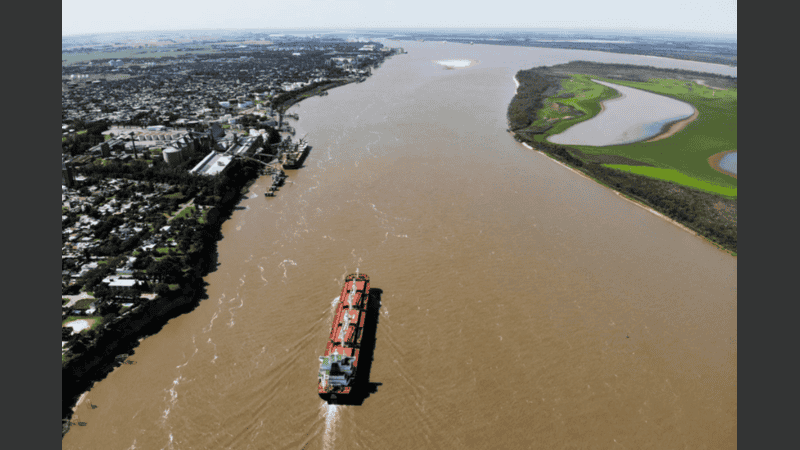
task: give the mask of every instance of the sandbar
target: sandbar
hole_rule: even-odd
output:
[[[443,66],[447,69],[458,69],[467,68],[477,64],[478,61],[470,59],[453,59],[449,60],[435,60],[432,62]]]
[[[658,135],[646,141],[647,142],[652,142],[667,138],[672,136],[678,132],[684,129],[688,124],[697,119],[699,115],[699,111],[694,107],[694,113],[689,117],[685,119],[671,123],[665,131]]]
[[[728,151],[722,152],[712,155],[708,160],[708,161],[712,168],[720,172],[738,179],[737,174],[725,170],[719,165],[721,161],[726,155],[731,154],[737,152],[737,150],[732,150]]]

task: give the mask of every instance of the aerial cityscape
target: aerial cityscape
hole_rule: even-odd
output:
[[[210,16],[203,1],[190,8],[150,3],[98,16],[91,0],[62,4],[62,448],[680,448],[735,448],[737,444],[737,67],[736,2],[679,2],[681,13],[645,14],[618,0],[616,17],[587,3],[569,20],[553,5],[536,10],[502,1],[491,10],[458,11],[420,3],[344,1],[249,2]],[[540,18],[520,24],[521,12]],[[158,7],[160,16],[139,11]]]

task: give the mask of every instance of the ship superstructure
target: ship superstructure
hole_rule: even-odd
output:
[[[357,372],[369,297],[370,284],[368,275],[358,273],[347,276],[337,303],[331,330],[324,355],[320,359],[319,382],[318,388],[320,396],[326,399],[335,399],[337,395],[343,395],[351,393]]]

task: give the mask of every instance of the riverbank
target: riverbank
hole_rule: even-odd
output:
[[[534,125],[542,119],[538,113],[549,110],[543,106],[560,98],[574,99],[558,92],[562,84],[577,77],[575,69],[595,68],[602,70],[590,71],[584,70],[577,82],[583,82],[585,77],[602,75],[607,81],[626,85],[643,84],[642,80],[660,79],[673,74],[667,69],[637,68],[637,82],[622,80],[613,71],[615,65],[598,65],[579,62],[556,66],[531,69],[526,77],[514,77],[522,81],[509,108],[510,129],[517,140],[539,151],[613,190],[629,200],[634,200],[649,210],[735,254],[737,246],[735,189],[733,197],[717,194],[713,191],[724,189],[700,180],[689,179],[662,162],[681,158],[688,147],[695,153],[700,149],[673,142],[679,136],[686,140],[685,133],[677,134],[697,118],[706,105],[699,100],[700,107],[690,102],[695,112],[688,118],[672,123],[654,143],[644,142],[603,147],[559,145],[548,141],[546,138],[579,122],[575,120],[565,120],[555,126],[546,128]],[[608,93],[590,90],[590,86],[572,89],[580,95],[581,89],[589,99],[594,99],[595,108],[581,107],[589,113],[581,120],[587,120],[602,111]],[[516,115],[516,123],[524,125],[515,127],[512,118],[512,105],[520,96],[529,104],[539,105],[527,118],[528,126]],[[661,80],[667,89],[675,90],[680,81]],[[713,114],[708,114],[710,120],[704,121],[706,127],[715,125]],[[713,96],[715,102],[723,101],[726,90],[720,95]],[[699,167],[701,163],[691,159],[690,168]],[[534,87],[526,86],[525,80],[534,80]],[[681,73],[682,76],[701,75],[694,73]],[[709,88],[706,97],[713,98]],[[702,166],[709,167],[704,157]],[[669,147],[672,152],[660,151]],[[701,129],[700,134],[710,131]]]
[[[209,219],[213,227],[206,234],[215,238],[214,245],[207,246],[195,260],[202,262],[202,267],[191,267],[199,276],[181,284],[180,290],[151,299],[114,318],[104,319],[86,350],[62,362],[62,439],[74,423],[71,419],[77,406],[96,382],[101,380],[123,363],[132,364],[130,357],[143,339],[158,333],[169,320],[194,310],[206,296],[204,277],[215,270],[217,263],[217,253],[216,242],[222,239],[221,229],[224,222],[229,219],[248,190],[261,174],[254,162],[239,161],[249,170],[236,170],[218,204],[214,205],[215,215]],[[319,93],[358,80],[349,80],[315,86],[285,101],[284,106],[288,109],[289,103],[294,104]],[[310,151],[308,145],[290,169],[299,169]]]
[[[731,150],[729,151],[721,152],[713,155],[708,158],[708,162],[711,167],[720,172],[738,179],[737,174],[726,170],[720,165],[721,162],[724,157],[730,154],[737,153],[737,150]]]
[[[136,307],[113,320],[103,323],[97,332],[96,343],[80,354],[62,364],[62,439],[74,423],[72,419],[73,414],[94,384],[104,378],[123,363],[135,363],[128,358],[133,355],[141,340],[156,333],[171,319],[194,309],[204,297],[202,285],[186,287],[185,294],[181,293],[175,297],[161,297]]]
[[[653,214],[691,234],[697,235],[697,233],[684,225],[660,213],[654,209],[632,199],[616,190],[604,185],[607,188],[623,199],[639,207],[644,209]],[[546,157],[553,162],[561,166],[583,178],[594,182],[598,182],[598,180],[586,175],[586,174],[570,166],[551,157],[545,152],[530,146],[529,144],[523,142],[522,145],[530,150],[532,150]]]
[[[209,221],[203,224],[203,242],[195,241],[196,252],[192,254],[192,263],[188,266],[181,268],[182,278],[179,283],[180,288],[141,302],[129,310],[117,315],[111,314],[104,316],[89,334],[81,334],[82,349],[68,355],[66,359],[62,358],[62,438],[69,430],[74,409],[80,396],[90,390],[94,383],[103,379],[123,362],[134,350],[143,338],[157,333],[170,319],[193,310],[205,296],[205,282],[203,278],[216,269],[217,243],[222,237],[222,225],[231,215],[242,198],[243,191],[259,176],[259,171],[254,162],[237,161],[240,165],[211,210],[216,212],[208,217]]]
[[[277,96],[273,99],[272,107],[284,114],[292,106],[307,98],[318,95],[326,95],[326,91],[333,88],[360,81],[356,78],[339,80],[332,82],[325,82],[315,83],[297,90],[281,94]]]

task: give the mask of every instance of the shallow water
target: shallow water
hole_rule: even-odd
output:
[[[722,169],[737,175],[737,156],[738,152],[734,152],[724,156],[720,161],[719,164]]]
[[[609,100],[604,102],[605,110],[589,120],[576,124],[560,134],[551,136],[548,140],[554,143],[569,145],[582,145],[601,146],[625,144],[640,141],[658,135],[666,124],[689,117],[694,113],[694,108],[689,104],[664,96],[637,89],[597,80],[592,81],[614,89],[620,93],[621,97]]]
[[[270,178],[258,179],[239,210],[223,226],[218,269],[206,277],[208,297],[194,311],[172,320],[156,335],[144,340],[131,358],[138,364],[121,366],[91,389],[72,417],[88,426],[72,428],[62,442],[62,449],[463,448],[732,448],[737,440],[736,347],[737,259],[513,140],[506,131],[506,109],[515,89],[512,77],[519,69],[580,59],[667,65],[668,61],[621,55],[530,48],[403,42],[408,54],[392,57],[366,81],[331,90],[329,96],[309,98],[291,109],[301,116],[293,125],[313,146],[304,168],[289,172],[289,181],[273,199],[262,197]],[[372,287],[383,290],[370,382],[380,384],[361,406],[328,406],[317,395],[317,371],[343,277],[358,270],[371,276]],[[481,64],[460,70],[447,70],[430,62],[443,59],[474,59]],[[676,67],[729,71],[723,66],[676,61]]]
[[[442,60],[438,61],[435,61],[439,64],[444,66],[448,66],[460,68],[466,67],[470,65],[472,61],[466,60]]]

